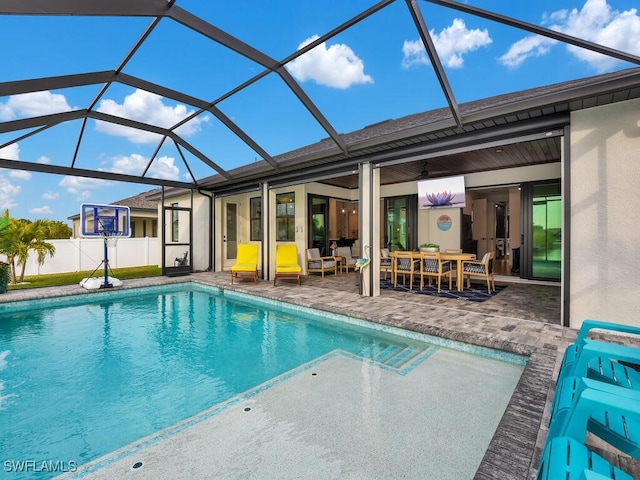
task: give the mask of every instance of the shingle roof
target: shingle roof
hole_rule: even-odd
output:
[[[144,210],[157,210],[158,206],[157,201],[151,201],[147,199],[148,196],[159,193],[161,190],[161,188],[157,188],[152,190],[141,193],[137,195],[113,202],[112,204],[115,205],[127,206],[131,209]]]

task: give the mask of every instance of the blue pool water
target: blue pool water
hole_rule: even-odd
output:
[[[266,308],[256,301],[236,295],[220,294],[216,288],[188,285],[93,294],[88,298],[68,298],[38,303],[38,307],[0,305],[0,454],[5,472],[18,468],[19,462],[32,461],[26,469],[35,478],[46,478],[74,465],[81,465],[213,406],[333,350],[339,349],[401,371],[421,361],[437,348],[415,339],[329,319],[275,305]],[[29,478],[23,472],[13,478]],[[56,470],[48,476],[47,468]]]

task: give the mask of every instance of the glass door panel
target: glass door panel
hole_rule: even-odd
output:
[[[408,241],[407,234],[407,197],[386,198],[386,217],[385,242],[390,251],[402,251],[407,250]]]
[[[311,248],[318,248],[320,252],[321,256],[329,255],[327,243],[327,227],[328,199],[324,197],[320,197],[310,196],[309,199],[310,222],[308,230],[309,232],[309,244]]]
[[[238,242],[237,233],[237,205],[234,203],[226,203],[226,220],[224,242],[226,251],[225,256],[226,260],[235,260],[237,255],[237,246]]]
[[[533,185],[532,214],[532,274],[534,278],[559,280],[561,276],[562,216],[562,206],[559,183]]]

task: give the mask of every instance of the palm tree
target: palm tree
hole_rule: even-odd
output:
[[[49,226],[51,222],[48,220],[37,220],[33,222],[22,219],[15,219],[8,217],[8,211],[4,213],[8,219],[8,224],[2,231],[0,238],[0,252],[6,255],[10,268],[10,283],[14,284],[23,281],[27,261],[31,250],[37,252],[37,260],[39,265],[43,264],[47,254],[53,256],[55,252],[55,247],[50,243],[46,242],[50,230]],[[16,267],[21,267],[21,272],[18,280],[16,272]]]
[[[41,219],[25,225],[18,245],[18,265],[21,269],[19,282],[23,282],[26,265],[31,250],[36,251],[38,265],[43,265],[47,255],[53,256],[55,253],[55,247],[50,243],[45,241],[48,237],[50,221]]]
[[[9,219],[9,214],[8,210],[5,210],[2,217],[0,217],[0,231],[6,227],[7,225],[8,227]]]
[[[9,224],[9,213],[6,209],[2,217],[0,217],[0,253],[4,253],[4,249],[5,237],[3,232]],[[9,275],[8,266],[5,262],[0,261],[0,293],[6,292],[6,287]]]

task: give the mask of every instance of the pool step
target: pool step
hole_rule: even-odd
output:
[[[418,357],[424,352],[430,348],[429,346],[419,347],[414,345],[410,346],[406,346],[390,345],[371,357],[373,360],[384,365],[400,369]]]

